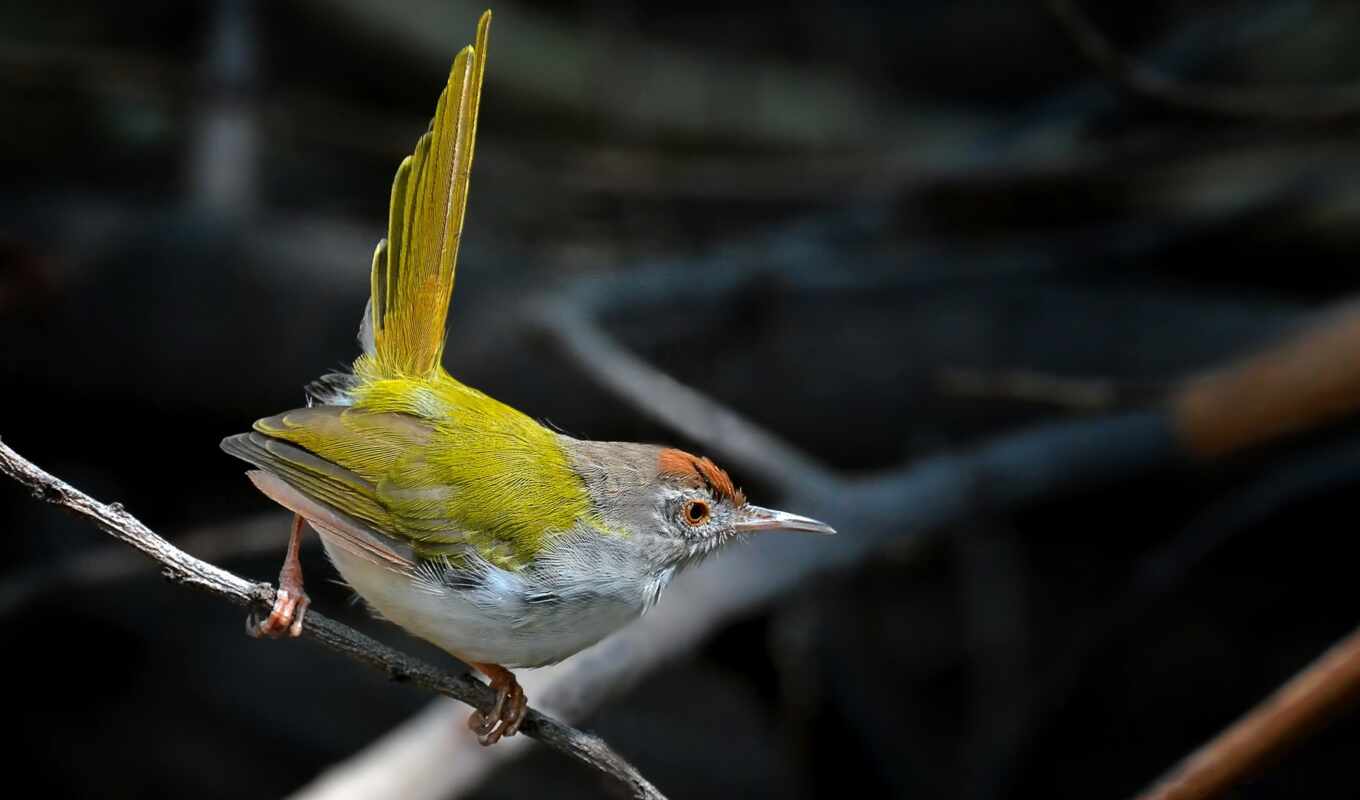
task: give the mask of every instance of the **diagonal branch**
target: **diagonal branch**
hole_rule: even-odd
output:
[[[729,408],[669,376],[619,344],[585,314],[560,302],[541,307],[535,320],[552,335],[568,356],[591,376],[653,418],[680,431],[746,473],[757,474],[777,485],[785,493],[796,494],[834,479],[819,463],[787,442]]]
[[[1174,767],[1172,771],[1139,796],[1137,800],[1205,800],[1219,796],[1258,769],[1268,760],[1313,730],[1360,694],[1360,629],[1339,642],[1243,717]]]
[[[193,587],[253,610],[268,609],[274,601],[274,589],[267,584],[255,583],[185,553],[146,527],[117,503],[105,505],[28,461],[0,440],[0,471],[30,489],[36,498],[61,507],[89,519],[110,535],[160,563],[165,577],[175,583]],[[384,645],[343,624],[310,610],[306,617],[302,633],[325,646],[386,673],[393,680],[409,683],[486,711],[495,703],[492,689],[467,675],[453,675]],[[520,729],[525,734],[621,782],[633,798],[664,799],[663,795],[600,738],[530,709]]]

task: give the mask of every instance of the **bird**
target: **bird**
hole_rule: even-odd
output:
[[[834,534],[832,527],[810,518],[753,505],[714,461],[674,447],[573,438],[451,377],[441,362],[466,205],[491,16],[489,9],[480,17],[474,42],[457,53],[430,126],[398,168],[392,186],[387,232],[372,254],[369,298],[359,328],[360,353],[348,371],[327,373],[305,387],[306,406],[256,420],[250,431],[226,437],[220,447],[251,466],[246,476],[266,497],[294,514],[275,602],[267,617],[250,624],[255,636],[299,637],[310,600],[304,590],[299,548],[305,526],[314,529],[339,576],[381,617],[452,655],[485,676],[497,697],[489,712],[473,711],[467,723],[483,746],[517,734],[528,700],[510,668],[535,668],[560,662],[620,629],[653,607],[676,573],[733,542],[767,530]]]

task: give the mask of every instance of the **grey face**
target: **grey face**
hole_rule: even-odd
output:
[[[685,543],[690,558],[708,553],[735,537],[737,533],[736,524],[742,516],[742,508],[736,507],[726,498],[716,497],[705,489],[670,485],[663,488],[659,495],[659,505],[657,512],[662,521],[665,534]]]
[[[608,530],[629,533],[643,562],[658,570],[681,566],[712,552],[741,535],[767,531],[800,531],[833,534],[831,527],[812,519],[750,505],[724,472],[711,462],[673,449],[637,444],[583,441],[562,437],[563,445],[590,493],[596,512]]]

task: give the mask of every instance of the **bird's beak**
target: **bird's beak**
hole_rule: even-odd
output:
[[[748,533],[775,531],[808,532],[827,535],[837,533],[832,527],[822,522],[806,517],[786,512],[749,505],[742,510],[739,518],[734,527],[737,532]]]

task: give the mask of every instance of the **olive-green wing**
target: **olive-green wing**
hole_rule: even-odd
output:
[[[392,189],[387,238],[380,242],[372,259],[370,316],[373,352],[366,354],[385,375],[427,376],[440,367],[448,309],[454,283],[457,256],[465,214],[491,13],[487,10],[479,21],[475,43],[457,54],[430,128],[420,139],[413,154],[404,159],[396,174]]]
[[[256,432],[228,436],[221,444],[223,450],[279,478],[306,496],[379,530],[390,530],[393,525],[392,515],[377,501],[375,485],[357,474],[325,460],[294,445]]]
[[[284,507],[307,520],[316,530],[329,536],[333,544],[360,558],[389,571],[405,575],[414,580],[422,579],[423,574],[414,549],[377,532],[373,527],[333,507],[306,494],[279,476],[264,469],[248,470],[247,475],[260,491]],[[260,456],[262,451],[255,450],[259,443],[250,439],[254,434],[241,434],[233,445],[243,457]],[[266,463],[271,458],[264,456]]]
[[[500,480],[481,473],[473,486],[448,469],[448,458],[456,458],[459,447],[431,447],[438,433],[434,423],[403,413],[375,412],[350,407],[318,406],[294,410],[255,422],[255,432],[227,438],[223,449],[274,475],[308,497],[363,522],[381,534],[410,547],[419,557],[456,556],[470,547],[492,563],[507,569],[518,569],[529,563],[543,543],[543,538],[508,534],[500,523],[515,519],[514,509],[525,499],[514,493],[527,484],[507,474]],[[485,434],[482,442],[495,448],[495,433]],[[438,450],[444,458],[430,458]]]

